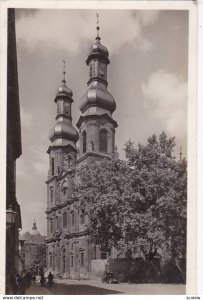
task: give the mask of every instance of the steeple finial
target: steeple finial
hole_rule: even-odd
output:
[[[100,14],[96,13],[97,19],[97,26],[96,27],[97,31],[97,35],[96,40],[99,41],[100,41],[99,30],[100,30],[99,21],[99,15]]]
[[[180,145],[180,154],[179,152],[180,158],[180,162],[182,159],[182,153],[183,155],[182,151],[182,147]]]
[[[63,78],[62,82],[65,87],[66,82],[65,77],[66,72],[65,71],[65,60],[63,60]]]

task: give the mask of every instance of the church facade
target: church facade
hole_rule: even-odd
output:
[[[77,168],[86,163],[91,159],[98,161],[106,157],[110,157],[113,155],[115,146],[115,131],[117,124],[112,115],[116,108],[116,103],[113,97],[107,90],[107,67],[110,62],[107,48],[101,44],[99,33],[99,27],[97,27],[97,36],[95,41],[91,47],[86,62],[89,69],[89,76],[87,84],[87,90],[81,99],[80,106],[81,115],[77,123],[77,131],[72,124],[72,116],[73,94],[70,88],[66,86],[65,73],[65,69],[62,84],[58,89],[57,93],[54,99],[57,108],[56,117],[56,122],[50,133],[49,138],[51,142],[47,152],[49,156],[49,165],[47,185],[47,237],[46,241],[47,249],[47,269],[57,276],[65,278],[90,278],[92,271],[92,261],[99,261],[101,264],[107,257],[107,253],[95,245],[91,243],[87,230],[88,219],[86,214],[80,208],[80,198],[77,189]],[[76,146],[76,142],[79,147],[79,151]]]

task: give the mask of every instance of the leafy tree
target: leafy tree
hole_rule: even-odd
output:
[[[168,254],[177,261],[186,255],[186,210],[187,188],[187,167],[185,159],[177,161],[173,155],[175,143],[175,138],[168,138],[163,131],[158,138],[154,135],[149,138],[146,145],[139,144],[137,150],[131,141],[127,142],[125,146],[127,161],[119,160],[117,156],[110,159],[105,159],[100,162],[90,161],[78,171],[80,180],[79,189],[81,196],[81,207],[87,212],[89,219],[89,224],[88,229],[93,241],[97,244],[104,248],[109,249],[113,246],[121,253],[126,252],[131,253],[138,245],[147,260],[152,260],[158,255],[164,255],[159,251],[165,247]]]

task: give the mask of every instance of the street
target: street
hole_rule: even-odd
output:
[[[104,284],[98,281],[88,280],[63,280],[57,280],[56,286],[49,288],[41,287],[39,283],[36,283],[35,286],[31,286],[26,292],[27,295],[106,295],[110,294],[141,295],[185,295],[185,285],[179,284],[130,284],[126,283],[114,284]]]

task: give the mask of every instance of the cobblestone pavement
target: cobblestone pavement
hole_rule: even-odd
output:
[[[31,286],[27,291],[26,294],[31,295],[106,295],[110,294],[141,295],[184,295],[186,291],[185,290],[185,285],[179,284],[129,284],[125,283],[115,284],[104,284],[98,281],[88,280],[67,280],[57,280],[56,286],[51,288],[40,287],[38,282],[35,286]]]

